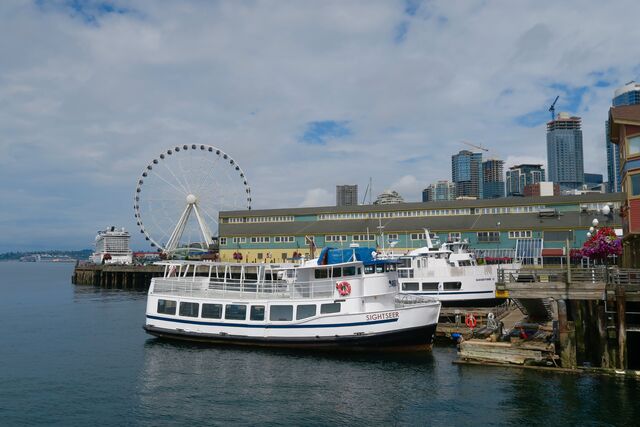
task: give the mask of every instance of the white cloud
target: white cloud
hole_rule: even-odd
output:
[[[426,183],[450,178],[450,156],[464,147],[459,141],[466,140],[488,147],[491,155],[507,160],[505,167],[517,159],[546,159],[545,124],[529,128],[518,125],[515,118],[546,109],[558,91],[549,86],[557,82],[575,88],[588,86],[583,102],[572,112],[583,117],[585,171],[605,173],[604,123],[614,87],[639,76],[639,62],[628,40],[640,39],[636,18],[640,6],[633,0],[617,2],[616,7],[599,1],[535,2],[424,2],[413,17],[406,15],[403,1],[347,1],[305,2],[287,1],[158,3],[154,1],[112,2],[134,13],[101,14],[91,26],[63,2],[28,3],[16,0],[0,2],[0,151],[0,177],[6,189],[2,209],[31,221],[0,223],[0,237],[12,230],[12,239],[0,242],[0,251],[19,245],[40,244],[54,216],[70,234],[64,242],[50,238],[50,245],[88,246],[94,237],[88,232],[111,222],[135,230],[130,198],[142,167],[167,148],[188,142],[217,144],[240,162],[252,186],[255,209],[333,203],[335,184],[358,183],[362,194],[371,175],[376,193],[396,185],[407,201],[417,201]],[[316,148],[296,142],[310,121],[348,121],[352,135]],[[32,212],[19,202],[25,193],[34,198],[55,197],[66,200],[63,206]],[[402,43],[396,43],[397,27],[406,20],[408,30]],[[596,87],[596,72],[601,73],[612,86]],[[566,108],[567,99],[560,98],[557,111]]]
[[[320,188],[314,188],[306,191],[305,197],[303,201],[300,205],[300,207],[325,206],[327,206],[335,204],[335,195],[324,189]]]

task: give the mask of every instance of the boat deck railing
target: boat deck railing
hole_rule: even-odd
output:
[[[335,295],[335,280],[331,279],[306,282],[279,280],[262,281],[242,279],[244,280],[227,278],[226,280],[204,277],[187,278],[155,278],[151,294],[164,294],[176,296],[187,296],[209,298],[268,299],[283,299],[330,298]]]

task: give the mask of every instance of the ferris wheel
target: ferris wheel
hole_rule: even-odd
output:
[[[152,160],[146,167],[138,180],[134,197],[134,210],[136,220],[141,232],[152,246],[165,253],[173,253],[185,250],[207,250],[218,233],[218,211],[251,209],[251,192],[244,172],[233,158],[218,148],[208,145],[185,144],[168,150]]]

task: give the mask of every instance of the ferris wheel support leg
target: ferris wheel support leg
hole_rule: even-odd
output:
[[[166,245],[166,252],[172,252],[176,250],[185,228],[192,209],[194,205],[188,204],[183,212]]]
[[[200,214],[197,204],[194,204],[193,207],[194,213],[196,217],[199,226],[205,242],[209,245],[212,245],[213,243],[211,232]]]

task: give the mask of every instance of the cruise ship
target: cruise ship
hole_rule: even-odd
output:
[[[95,250],[91,257],[91,261],[97,264],[132,264],[132,252],[130,248],[130,234],[123,228],[118,228],[112,226],[98,232],[95,239]]]

